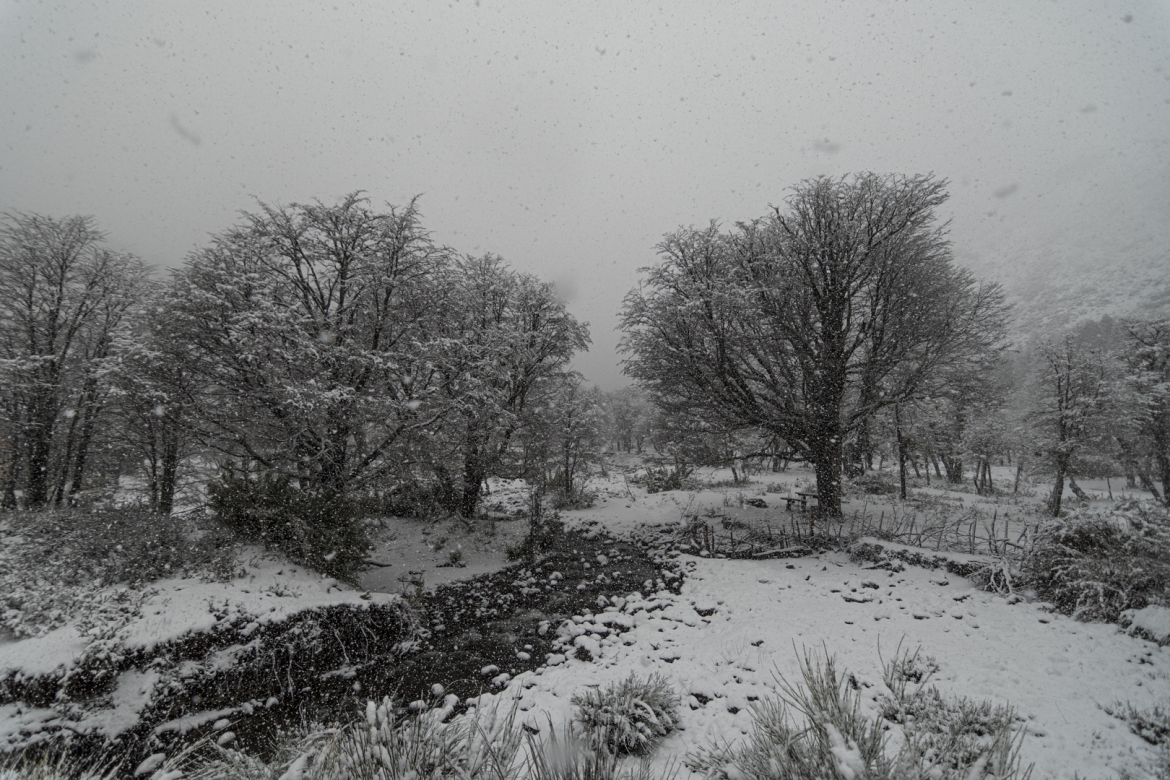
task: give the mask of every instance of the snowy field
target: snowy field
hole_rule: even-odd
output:
[[[827,553],[811,557],[752,561],[682,556],[687,575],[681,594],[655,593],[664,608],[635,613],[635,628],[602,649],[599,663],[573,661],[512,681],[507,695],[518,696],[533,725],[559,722],[571,715],[569,696],[583,687],[601,685],[637,673],[661,672],[673,680],[686,705],[681,730],[667,739],[654,758],[664,764],[707,742],[740,739],[748,732],[750,702],[775,692],[778,677],[799,681],[798,658],[808,649],[836,656],[840,665],[854,674],[864,691],[863,700],[877,713],[876,696],[883,692],[881,659],[890,660],[899,647],[935,658],[939,668],[932,678],[941,691],[1011,705],[1028,721],[1022,757],[1035,765],[1035,778],[1111,777],[1120,769],[1134,770],[1150,756],[1151,747],[1101,708],[1121,700],[1143,709],[1170,699],[1170,649],[1126,635],[1113,625],[1081,623],[1046,610],[1041,603],[1017,602],[978,590],[967,579],[909,565],[898,574],[851,562],[846,554]],[[739,490],[646,494],[611,481],[594,509],[566,513],[576,524],[597,521],[616,534],[629,533],[640,522],[679,522],[681,511],[725,510],[725,495]],[[767,501],[773,497],[755,485],[742,489]],[[789,481],[808,477],[799,473],[767,476]]]
[[[1080,623],[1048,610],[1044,603],[980,591],[968,580],[945,571],[908,565],[878,568],[839,552],[756,560],[732,559],[705,553],[672,556],[686,578],[678,594],[659,585],[551,627],[563,645],[540,669],[496,678],[495,692],[480,701],[517,702],[526,725],[545,734],[572,718],[571,695],[637,674],[663,673],[683,702],[681,724],[653,753],[653,764],[690,774],[680,763],[688,751],[744,738],[754,703],[775,695],[780,680],[799,681],[799,659],[808,652],[832,656],[856,681],[866,712],[877,715],[883,693],[882,665],[903,650],[938,665],[931,681],[941,692],[1014,706],[1026,731],[1021,757],[1035,766],[1033,778],[1116,777],[1122,771],[1142,772],[1155,750],[1103,708],[1122,701],[1144,709],[1170,701],[1170,649],[1129,635],[1114,625]],[[501,519],[522,504],[519,486],[497,482],[489,499],[497,518],[493,527],[399,521],[387,524],[373,557],[380,565],[368,571],[358,591],[258,553],[247,562],[247,576],[225,584],[173,579],[151,585],[137,618],[118,629],[123,647],[140,648],[213,628],[227,614],[262,625],[301,610],[328,604],[390,604],[405,590],[498,570],[506,564],[505,550],[521,538],[525,521]],[[649,530],[676,535],[700,521],[715,528],[774,528],[777,534],[807,520],[807,513],[785,511],[783,498],[813,481],[808,471],[755,475],[749,485],[730,484],[730,471],[695,475],[717,487],[649,494],[618,471],[590,483],[598,498],[593,508],[562,512],[568,528],[631,538]],[[845,504],[846,524],[878,515],[929,524],[933,516],[966,517],[970,546],[959,559],[982,560],[995,545],[1005,514],[1022,524],[1036,498],[991,499],[943,490],[952,509],[901,507],[891,496],[853,498]],[[75,624],[36,638],[0,640],[0,677],[41,674],[77,665],[87,650]],[[129,726],[151,697],[151,672],[124,673],[105,709],[88,713],[70,728],[111,735]],[[58,711],[15,704],[0,706],[0,746],[55,722]],[[171,725],[179,731],[216,721],[226,724],[252,710],[246,705],[194,715]],[[573,651],[584,645],[594,660],[580,660]],[[363,690],[360,696],[378,699],[387,691]],[[1005,468],[995,479],[1011,484]]]

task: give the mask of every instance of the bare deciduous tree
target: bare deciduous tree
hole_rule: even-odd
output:
[[[436,413],[426,407],[432,370],[420,350],[434,331],[443,293],[435,282],[436,272],[449,262],[449,251],[434,245],[423,229],[414,203],[379,213],[357,192],[333,206],[316,203],[277,208],[261,204],[260,213],[246,215],[240,225],[215,237],[210,246],[195,253],[176,277],[169,301],[176,336],[190,346],[187,366],[201,385],[191,421],[202,441],[230,456],[252,462],[264,471],[297,479],[304,489],[323,494],[341,494],[356,482],[400,466],[403,441],[432,422]]]
[[[3,394],[4,424],[14,453],[5,488],[5,503],[14,504],[18,485],[22,487],[26,506],[34,509],[75,494],[82,487],[95,428],[103,407],[105,390],[99,379],[101,362],[109,356],[112,340],[145,277],[146,269],[137,258],[103,248],[104,236],[89,217],[54,218],[35,214],[9,214],[0,227],[0,353],[0,387]]]
[[[957,366],[985,359],[1002,338],[1006,309],[998,286],[978,284],[966,270],[953,266],[948,240],[934,212],[946,201],[945,183],[930,176],[882,176],[868,173],[841,179],[822,177],[798,184],[785,206],[767,217],[723,233],[715,223],[703,230],[683,229],[667,236],[659,247],[662,264],[649,270],[645,284],[627,296],[623,315],[625,368],[663,407],[675,413],[703,417],[725,427],[759,427],[779,437],[815,464],[821,514],[839,516],[843,442],[883,408],[923,395]]]
[[[1032,417],[1039,453],[1054,476],[1054,485],[1048,500],[1048,510],[1055,516],[1059,515],[1066,481],[1075,477],[1080,456],[1087,450],[1099,450],[1108,438],[1105,434],[1106,411],[1108,406],[1108,390],[1106,364],[1101,352],[1083,348],[1070,335],[1060,344],[1045,344],[1040,348],[1043,364],[1036,392],[1036,405]]]

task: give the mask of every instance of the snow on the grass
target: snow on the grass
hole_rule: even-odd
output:
[[[143,603],[140,616],[125,627],[119,636],[127,650],[148,649],[193,633],[208,631],[226,614],[251,615],[255,626],[281,621],[305,610],[337,604],[367,605],[394,603],[399,596],[385,593],[363,593],[301,567],[266,556],[257,556],[249,563],[245,577],[227,582],[208,582],[191,578],[165,580],[151,584],[156,593]],[[39,637],[0,643],[0,677],[16,672],[28,675],[45,674],[71,665],[82,653],[86,643],[73,623]]]
[[[142,671],[130,670],[119,676],[117,685],[110,699],[111,707],[90,712],[75,726],[76,730],[83,733],[92,732],[111,739],[137,725],[139,715],[150,702],[158,676],[157,670]]]
[[[844,780],[854,780],[858,778],[864,778],[866,773],[866,765],[857,745],[843,736],[831,723],[825,722],[824,727],[828,734],[830,742],[830,752],[833,758],[836,771]]]
[[[234,715],[242,710],[249,711],[253,708],[249,703],[241,706],[198,712],[165,722],[153,728],[153,734],[158,735],[170,732],[176,732],[180,734],[184,734],[230,715]]]
[[[300,756],[294,761],[290,765],[283,775],[282,774],[279,780],[303,780],[310,759],[313,754],[307,753]]]
[[[918,555],[939,561],[950,561],[962,565],[979,564],[991,565],[995,562],[994,558],[987,555],[962,553],[943,550],[932,550],[884,540],[874,537],[869,536],[859,538],[854,542],[854,546],[867,545],[874,545],[891,552],[896,551],[911,555]]]
[[[224,617],[247,617],[251,621],[242,631],[286,619],[304,610],[346,603],[363,608],[371,604],[389,604],[401,598],[387,593],[362,593],[298,566],[259,554],[249,562],[245,577],[228,582],[207,582],[197,579],[171,579],[152,584],[153,595],[143,603],[139,616],[121,628],[117,634],[124,650],[148,649],[193,633],[209,631]],[[0,680],[11,675],[38,676],[72,668],[82,656],[87,643],[73,623],[38,637],[0,643]],[[153,670],[123,672],[106,705],[87,712],[81,721],[72,725],[76,730],[113,737],[136,724],[138,716],[150,702],[157,676]],[[56,722],[57,713],[12,704],[0,708],[0,747],[20,734],[30,734]],[[238,712],[239,708],[214,713],[198,713],[160,727],[188,731],[192,726]],[[237,646],[219,650],[210,660],[211,665],[229,666],[241,648]]]
[[[136,777],[153,772],[157,768],[162,765],[166,758],[165,753],[155,753],[148,757],[140,763],[133,773]]]
[[[1140,634],[1161,644],[1170,644],[1170,608],[1154,605],[1150,605],[1140,610],[1127,610],[1122,617],[1123,624],[1127,625],[1130,632]]]
[[[1023,760],[1036,763],[1035,778],[1099,775],[1106,769],[1134,766],[1151,748],[1098,706],[1122,699],[1142,709],[1164,700],[1170,692],[1170,650],[1124,635],[1113,625],[1080,623],[1025,602],[1010,605],[1003,597],[978,590],[966,579],[912,566],[900,573],[865,568],[839,553],[799,559],[754,561],[721,560],[682,556],[679,560],[689,571],[680,596],[660,591],[643,600],[633,599],[622,610],[634,626],[619,641],[599,646],[594,663],[572,657],[514,679],[500,696],[507,700],[517,696],[529,727],[545,729],[572,716],[569,697],[584,688],[619,681],[633,672],[646,676],[656,671],[670,676],[685,705],[679,733],[667,739],[654,760],[664,762],[710,742],[739,740],[750,731],[752,703],[777,694],[778,679],[800,682],[799,656],[806,651],[836,655],[840,668],[852,673],[861,687],[863,711],[876,716],[882,683],[882,659],[891,660],[899,648],[933,656],[941,667],[931,680],[944,693],[1014,705],[1028,726]],[[841,766],[851,768],[849,746],[841,743]]]
[[[21,734],[35,734],[60,723],[60,714],[52,709],[32,707],[18,702],[0,706],[0,751],[21,742]]]

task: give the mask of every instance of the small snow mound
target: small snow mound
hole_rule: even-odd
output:
[[[600,655],[600,646],[597,641],[587,634],[583,634],[574,638],[574,644],[577,649],[575,655],[579,660],[590,661],[597,659]]]
[[[284,774],[282,774],[279,780],[303,780],[311,754],[307,753],[302,755],[292,762]]]
[[[165,760],[165,753],[156,753],[143,760],[133,773],[135,777],[149,774],[158,768]]]
[[[830,723],[825,723],[825,727],[829,737],[830,749],[838,775],[845,780],[854,780],[866,777],[866,767],[857,745],[848,740]]]
[[[1121,617],[1122,625],[1127,628],[1128,633],[1152,640],[1160,645],[1170,644],[1170,608],[1154,605],[1150,605],[1140,610],[1126,610]]]

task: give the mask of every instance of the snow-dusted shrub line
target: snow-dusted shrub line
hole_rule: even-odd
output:
[[[321,672],[341,668],[354,669],[393,657],[397,642],[414,634],[416,627],[404,604],[396,602],[387,604],[341,604],[305,610],[278,622],[262,623],[253,616],[240,613],[224,614],[213,629],[147,648],[125,648],[117,637],[99,637],[88,646],[80,664],[50,674],[27,678],[15,673],[0,680],[0,705],[12,703],[50,708],[59,713],[59,732],[29,735],[30,742],[40,739],[70,740],[69,723],[89,711],[108,706],[108,695],[118,675],[132,670],[149,671],[155,677],[148,705],[138,715],[137,724],[118,737],[121,753],[136,753],[150,746],[163,746],[181,737],[186,728],[166,729],[165,724],[176,714],[219,710],[250,713],[257,708],[277,705],[296,709],[302,687],[321,684]],[[100,751],[102,746],[87,736],[86,751]]]
[[[243,537],[280,551],[294,561],[326,575],[356,585],[358,573],[364,568],[370,544],[366,527],[359,517],[358,507],[344,494],[304,491],[295,486],[290,476],[273,474],[252,475],[240,470],[225,468],[220,471],[219,479],[208,484],[208,506],[223,525]]]
[[[945,553],[906,549],[893,546],[887,546],[873,541],[861,540],[849,546],[850,558],[856,562],[872,563],[887,566],[896,566],[896,561],[923,568],[933,569],[942,568],[948,572],[957,576],[970,577],[976,576],[989,566],[988,562],[977,560],[964,560]]]
[[[1166,702],[1143,710],[1135,708],[1128,702],[1119,702],[1102,707],[1107,713],[1125,722],[1132,732],[1151,744],[1170,747],[1170,697]]]
[[[143,507],[99,508],[0,513],[0,623],[19,636],[38,636],[120,599],[124,605],[127,588],[140,591],[145,584],[165,577],[194,576],[223,581],[237,575],[236,552],[232,539],[196,512],[160,517]]]
[[[1065,517],[1049,519],[1037,529],[1033,545],[1022,565],[1029,585],[1061,612],[1083,620],[1121,623],[1128,610],[1141,610],[1149,605],[1170,607],[1170,512],[1153,502],[1122,502],[1108,511],[1078,510]]]
[[[658,467],[648,467],[644,474],[633,477],[629,481],[635,484],[642,484],[649,494],[683,489],[687,485],[694,469],[682,463],[672,468],[666,466]]]
[[[895,750],[886,730],[887,717],[869,717],[861,711],[861,696],[851,675],[839,674],[833,657],[822,658],[807,651],[801,661],[802,684],[779,678],[780,696],[763,700],[752,708],[753,729],[744,742],[715,743],[687,754],[685,764],[692,770],[720,780],[770,780],[777,777],[812,780],[830,777],[875,780],[1028,780],[1033,767],[1022,768],[1019,754],[1024,732],[1014,728],[1015,714],[1008,708],[944,697],[927,684],[931,667],[925,658],[900,654],[885,668],[889,694],[883,703],[883,713],[894,715],[902,734]]]
[[[627,753],[644,753],[674,729],[678,721],[678,697],[667,678],[657,673],[643,679],[632,673],[626,679],[600,688],[590,689],[571,698],[571,703],[576,708],[575,719],[587,739],[616,754]]]
[[[538,737],[517,722],[518,707],[483,701],[460,716],[452,718],[457,697],[439,695],[434,702],[403,707],[391,698],[367,702],[365,717],[342,725],[307,725],[286,735],[274,745],[268,761],[229,746],[232,742],[213,732],[173,753],[156,752],[129,764],[121,754],[116,766],[83,774],[83,764],[67,753],[45,758],[30,751],[0,766],[0,780],[9,780],[5,769],[47,767],[42,774],[18,774],[44,780],[62,780],[80,776],[82,780],[111,780],[120,773],[148,779],[219,780],[397,780],[403,778],[469,780],[673,780],[678,771],[672,766],[656,773],[644,762],[635,766],[623,765],[616,755],[582,737],[567,723],[559,735],[550,720],[547,739]]]
[[[118,767],[114,765],[90,766],[70,752],[28,751],[23,753],[0,758],[0,780],[115,780],[118,776]]]
[[[414,620],[403,603],[388,604],[335,604],[304,610],[282,620],[265,623],[258,617],[241,612],[223,613],[210,631],[194,633],[157,645],[125,648],[117,625],[84,620],[81,629],[93,622],[94,627],[86,633],[90,640],[79,663],[43,675],[27,676],[17,671],[0,680],[0,705],[20,700],[35,706],[52,706],[53,702],[82,698],[101,690],[112,676],[125,671],[150,667],[165,671],[187,664],[188,672],[182,675],[189,686],[197,676],[190,673],[190,661],[197,665],[219,650],[233,651],[233,665],[214,670],[214,674],[235,678],[249,675],[251,666],[265,666],[264,676],[271,677],[272,656],[300,659],[303,664],[317,664],[323,652],[347,663],[361,663],[386,654],[388,636],[406,637],[414,632]],[[107,662],[98,669],[87,661],[90,657]],[[295,668],[284,662],[279,668]],[[281,687],[280,679],[272,682]]]

